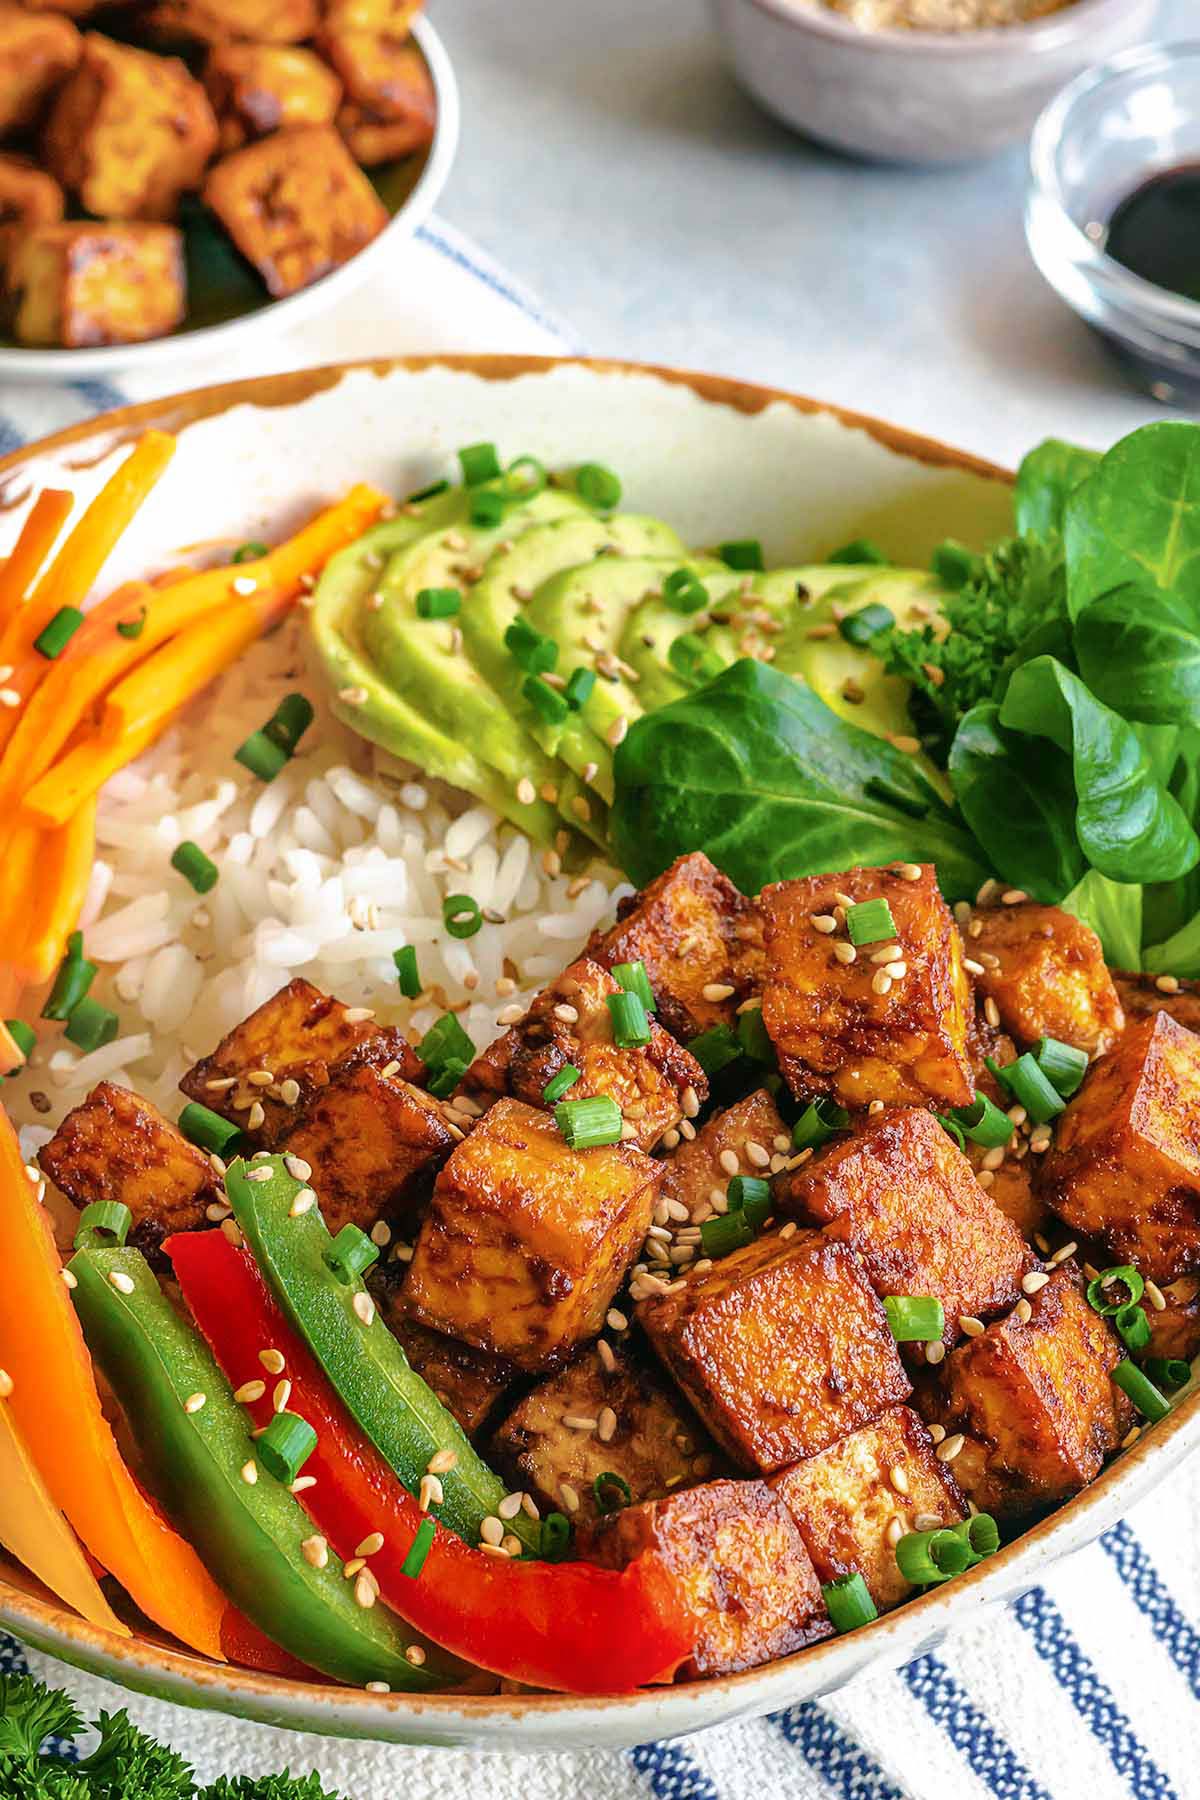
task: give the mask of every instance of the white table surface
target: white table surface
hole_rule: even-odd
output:
[[[860,164],[812,146],[763,113],[735,85],[700,0],[434,0],[431,13],[454,59],[463,91],[464,125],[460,158],[439,211],[495,254],[567,320],[593,352],[698,367],[787,387],[889,418],[1007,463],[1048,433],[1102,446],[1162,411],[1127,386],[1095,339],[1044,283],[1027,254],[1022,225],[1024,150],[961,169],[926,171]],[[1161,0],[1159,37],[1196,36],[1196,0]]]

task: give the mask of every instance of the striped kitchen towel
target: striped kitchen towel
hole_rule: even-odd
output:
[[[829,1701],[798,1705],[774,1716],[624,1753],[584,1750],[540,1756],[343,1744],[175,1708],[125,1693],[0,1637],[0,1668],[30,1666],[43,1680],[70,1688],[86,1716],[127,1705],[138,1724],[188,1757],[200,1777],[312,1769],[347,1800],[422,1800],[447,1791],[464,1800],[745,1800],[765,1794],[783,1800],[1200,1800],[1200,1466],[1182,1470],[1122,1523],[1005,1613],[994,1610],[900,1672],[865,1677]],[[450,228],[434,221],[397,254],[392,280],[346,301],[328,318],[251,350],[252,364],[181,365],[169,381],[131,374],[119,387],[88,381],[61,388],[9,388],[0,399],[0,451],[125,400],[211,380],[357,356],[442,349],[534,352],[578,349],[569,332],[501,269]]]

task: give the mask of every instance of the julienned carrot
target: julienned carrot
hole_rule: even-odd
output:
[[[11,1413],[54,1500],[98,1562],[121,1582],[142,1611],[192,1648],[223,1661],[221,1630],[227,1604],[193,1551],[155,1512],[123,1463],[100,1405],[90,1358],[71,1304],[45,1213],[37,1203],[12,1126],[0,1108],[0,1257],[8,1298],[0,1313],[0,1364],[12,1378]]]
[[[38,902],[39,861],[44,847],[44,833],[42,828],[18,822],[17,827],[9,835],[3,859],[4,877],[0,884],[0,959],[4,968],[15,976],[18,987],[27,979],[24,966],[25,950],[32,934],[34,909]]]
[[[105,781],[137,757],[154,742],[169,721],[169,714],[152,726],[124,737],[115,737],[97,731],[83,738],[31,789],[22,802],[18,825],[40,834],[63,827],[83,803],[96,794]]]
[[[21,958],[29,983],[37,985],[47,981],[62,960],[70,933],[76,928],[91,875],[95,853],[95,798],[85,801],[64,825],[44,836],[43,860],[39,865],[39,899],[36,924]]]
[[[15,545],[0,573],[0,634],[4,633],[31,587],[74,504],[74,497],[69,490],[45,489],[38,496],[25,519]]]

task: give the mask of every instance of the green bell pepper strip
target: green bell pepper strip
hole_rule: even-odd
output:
[[[409,1491],[416,1495],[431,1459],[440,1451],[453,1451],[457,1461],[442,1479],[444,1502],[439,1508],[439,1521],[472,1544],[478,1543],[483,1520],[494,1516],[507,1488],[478,1455],[456,1420],[409,1364],[402,1347],[378,1315],[361,1280],[343,1281],[329,1264],[332,1239],[316,1205],[293,1215],[295,1197],[306,1184],[288,1174],[282,1157],[275,1156],[252,1163],[234,1162],[226,1174],[226,1193],[235,1218],[277,1302],[325,1372],[348,1412]],[[541,1526],[521,1514],[507,1527],[535,1556],[541,1549]]]
[[[134,1249],[81,1249],[68,1264],[77,1284],[70,1291],[90,1349],[117,1395],[138,1445],[150,1483],[171,1520],[191,1542],[226,1595],[260,1630],[295,1657],[329,1677],[353,1685],[385,1680],[392,1689],[423,1692],[461,1683],[468,1671],[380,1606],[362,1607],[331,1550],[324,1568],[310,1566],[300,1548],[313,1529],[299,1501],[255,1462],[248,1418],[201,1338],[167,1300],[142,1255]],[[426,1654],[420,1667],[407,1660],[405,1650],[416,1642]],[[252,1461],[258,1474],[252,1485],[241,1472]]]

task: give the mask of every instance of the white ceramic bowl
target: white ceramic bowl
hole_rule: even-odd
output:
[[[401,493],[430,478],[461,443],[494,438],[508,457],[531,451],[550,464],[599,459],[621,472],[629,505],[667,516],[690,541],[760,536],[771,561],[805,561],[854,535],[877,537],[900,559],[923,559],[947,534],[977,545],[1011,528],[1010,478],[997,468],[928,440],[797,397],[726,380],[614,363],[443,357],[298,372],[209,390],[111,413],[0,460],[0,509],[8,542],[35,487],[49,481],[90,495],[105,478],[113,452],[150,423],[180,434],[170,471],[105,571],[104,588],[149,566],[164,566],[178,546],[211,537],[272,537],[298,522],[318,501],[362,478]],[[331,1735],[513,1749],[627,1746],[777,1709],[840,1688],[861,1670],[897,1667],[932,1647],[951,1629],[1036,1584],[1056,1560],[1095,1539],[1200,1442],[1200,1393],[1187,1398],[1069,1505],[974,1571],[854,1633],[745,1674],[620,1697],[407,1697],[296,1683],[208,1663],[149,1631],[125,1641],[83,1623],[0,1555],[0,1625],[43,1650],[135,1689],[181,1703]]]
[[[445,185],[458,147],[460,112],[457,84],[448,54],[428,19],[420,16],[411,28],[431,74],[437,103],[436,133],[415,181],[380,234],[344,264],[311,285],[287,297],[262,303],[222,323],[191,327],[146,342],[75,349],[35,349],[0,343],[0,382],[76,381],[82,378],[107,376],[133,368],[162,368],[244,349],[255,337],[292,328],[332,306],[350,290],[382,272],[400,242],[412,236],[431,213]]]

